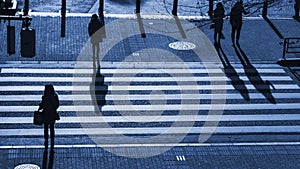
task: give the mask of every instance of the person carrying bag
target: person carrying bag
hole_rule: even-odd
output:
[[[42,114],[44,126],[44,135],[45,143],[44,141],[45,148],[48,148],[48,129],[50,125],[51,148],[52,150],[54,147],[54,135],[55,137],[54,127],[55,121],[60,119],[59,115],[57,111],[57,110],[59,106],[59,101],[58,96],[54,90],[54,88],[52,84],[47,84],[46,86],[45,84],[44,95],[42,96],[42,100],[40,104],[39,103],[39,107],[38,111],[42,111]]]

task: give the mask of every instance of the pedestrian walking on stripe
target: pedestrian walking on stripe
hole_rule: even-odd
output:
[[[295,0],[294,8],[295,12],[295,15],[293,17],[294,19],[299,20],[300,18],[299,18],[300,4],[300,0]]]
[[[48,131],[50,125],[50,130],[51,146],[51,150],[55,149],[54,148],[54,139],[55,135],[54,128],[55,121],[60,119],[59,115],[57,111],[57,110],[59,106],[59,101],[58,96],[54,90],[54,88],[52,84],[47,84],[46,86],[45,84],[44,95],[42,96],[42,100],[40,104],[39,105],[39,110],[42,110],[43,115],[44,127],[44,135],[45,143],[44,141],[45,149],[49,148],[48,147],[48,136],[49,138]]]
[[[225,16],[225,11],[222,3],[220,1],[219,3],[217,3],[215,11],[214,9],[213,17],[213,21],[215,25],[214,30],[214,42],[215,46],[220,46],[220,39],[222,38],[223,34],[222,35],[223,25],[223,21],[224,23],[223,19]]]
[[[241,33],[242,23],[242,14],[249,14],[249,12],[245,11],[242,0],[238,0],[235,4],[231,10],[230,15],[230,21],[232,28],[231,37],[232,41],[232,45],[234,45],[236,39],[236,44],[239,45],[240,33]]]

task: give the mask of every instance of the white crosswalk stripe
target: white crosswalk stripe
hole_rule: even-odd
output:
[[[99,86],[94,88],[101,91],[107,90],[105,96],[106,103],[102,108],[100,115],[96,113],[93,103],[93,98],[98,96],[90,94],[93,70],[89,68],[73,69],[69,67],[46,68],[42,66],[14,67],[4,66],[0,72],[0,137],[11,137],[18,138],[43,136],[42,129],[33,125],[32,120],[33,111],[37,109],[40,100],[46,83],[53,83],[55,88],[58,93],[61,104],[59,110],[62,119],[57,122],[56,135],[63,137],[75,135],[84,136],[88,133],[98,135],[130,134],[135,135],[153,135],[165,132],[169,129],[170,123],[177,122],[181,124],[175,127],[168,134],[183,134],[188,130],[190,134],[198,134],[202,131],[214,131],[214,134],[238,134],[267,133],[300,133],[300,88],[286,72],[283,68],[273,64],[256,64],[256,70],[259,77],[249,77],[241,65],[234,65],[237,74],[230,78],[230,73],[222,77],[223,69],[218,67],[208,68],[213,77],[207,75],[208,71],[202,65],[194,66],[189,70],[194,77],[187,75],[179,68],[171,67],[155,69],[125,68],[121,71],[111,67],[102,67],[101,71],[107,88]],[[220,122],[218,127],[204,126],[204,122]],[[111,133],[111,129],[104,126],[100,127],[96,124],[105,124],[113,124],[115,133]],[[207,114],[212,110],[225,111],[220,114]],[[91,124],[92,128],[84,129],[79,124]],[[185,127],[187,122],[195,123],[193,128]],[[217,101],[226,98],[226,105]],[[225,80],[227,85],[217,84]],[[270,82],[275,89],[268,85],[266,81]],[[139,71],[139,76],[131,76]],[[193,86],[192,79],[198,86]],[[179,109],[184,114],[177,114]],[[199,114],[192,114],[191,111],[195,111]],[[178,86],[178,81],[183,83]],[[169,74],[175,74],[176,78]],[[217,82],[213,86],[211,82]],[[123,115],[120,111],[126,111]],[[251,124],[243,124],[247,121]],[[272,99],[277,102],[273,104]],[[246,94],[249,100],[245,99]],[[225,89],[226,93],[221,92]]]

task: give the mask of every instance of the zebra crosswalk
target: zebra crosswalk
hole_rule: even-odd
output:
[[[121,68],[103,62],[101,69],[101,85],[97,85],[97,80],[93,75],[94,71],[89,65],[78,69],[71,66],[64,65],[51,67],[40,64],[29,64],[25,66],[1,65],[0,82],[0,145],[5,146],[15,144],[35,145],[41,143],[43,139],[43,131],[40,126],[32,125],[33,111],[37,109],[46,83],[52,83],[59,95],[60,103],[59,112],[62,119],[56,123],[56,134],[57,144],[87,144],[92,142],[88,136],[100,136],[109,143],[128,143],[126,139],[115,139],[122,135],[129,137],[142,137],[146,138],[158,136],[163,133],[171,138],[180,135],[195,136],[209,133],[213,135],[240,134],[244,135],[251,134],[294,134],[300,132],[300,88],[281,66],[273,64],[254,64],[255,71],[251,74],[240,65],[234,65],[230,71],[224,69],[219,65],[208,67],[191,64],[188,74],[175,64],[163,66],[162,63],[157,70],[152,65],[148,68],[131,67]],[[166,143],[172,143],[172,139],[160,140]],[[195,143],[199,139],[190,139],[190,143]]]

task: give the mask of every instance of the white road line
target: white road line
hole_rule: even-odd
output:
[[[191,77],[183,76],[176,76],[172,77],[104,77],[104,82],[177,82],[175,81],[184,82],[188,82],[192,81],[192,82],[196,81],[201,82],[206,81],[204,82],[217,81],[229,81],[231,80],[227,77],[218,76],[202,77],[197,77],[189,76]],[[91,77],[13,77],[9,76],[11,77],[2,77],[0,78],[0,82],[92,82],[93,78]],[[254,76],[253,81],[261,80],[278,81],[292,81],[292,79],[288,76],[261,76],[261,79],[255,78]],[[247,76],[239,76],[240,79],[245,81],[249,81]]]
[[[131,111],[135,112],[144,111],[157,111],[166,110],[170,111],[177,110],[187,111],[189,110],[193,111],[204,110],[266,110],[287,109],[285,110],[294,109],[300,109],[300,103],[283,103],[275,104],[267,103],[265,104],[209,104],[177,104],[157,105],[153,105],[155,104],[149,105],[106,105],[102,107],[102,111]],[[17,112],[32,112],[38,108],[38,106],[0,106],[0,113]],[[79,111],[81,112],[94,111],[95,107],[91,105],[90,106],[86,105],[76,106],[60,106],[58,110],[61,111]]]
[[[106,86],[109,88],[105,88],[102,86],[96,86],[96,90],[120,91],[130,91],[132,90],[137,91],[154,90],[152,91],[163,90],[195,90],[235,90],[235,88],[231,85],[196,85],[198,86],[190,85],[159,85],[161,86],[152,85],[140,86],[142,85],[132,86],[121,86],[114,85],[110,86]],[[0,86],[0,91],[20,91],[18,92],[27,91],[42,91],[44,90],[44,86]],[[55,90],[58,91],[90,91],[90,86],[86,85],[87,86],[54,86]],[[275,84],[272,86],[274,86],[276,90],[285,89],[300,89],[299,85],[293,84]],[[254,87],[255,86],[249,85],[245,85],[246,89],[256,89],[256,87],[260,88],[261,90],[270,88],[269,85],[258,85]]]
[[[134,122],[138,123],[155,122],[194,122],[217,121],[230,122],[235,121],[233,122],[246,121],[300,121],[300,114],[260,114],[258,115],[201,115],[180,115],[176,116],[172,115],[168,116],[138,116],[140,115],[134,116],[89,116],[67,117],[63,117],[56,123],[106,123],[119,122],[119,123],[123,122],[127,123]],[[0,124],[32,124],[33,118],[31,117],[0,117]]]
[[[227,93],[225,94],[168,94],[164,95],[156,94],[147,94],[135,95],[137,94],[131,95],[115,95],[107,94],[105,98],[107,101],[122,100],[175,100],[179,100],[210,99],[215,99],[222,98],[226,97],[226,99],[243,99],[243,98],[240,93],[230,94],[231,93]],[[0,101],[36,101],[41,100],[42,95],[0,95]],[[91,101],[92,99],[91,95],[67,95],[59,94],[59,100],[62,101]],[[276,99],[300,99],[300,92],[298,93],[276,93],[272,92],[273,97]],[[249,98],[252,99],[265,99],[265,95],[264,97],[263,94],[259,93],[249,93]]]
[[[91,74],[93,73],[93,69],[42,69],[36,68],[38,69],[24,68],[3,68],[0,73],[9,73],[30,74],[44,74],[48,73],[55,74]],[[159,69],[121,69],[123,71],[120,71],[120,69],[107,69],[105,68],[106,69],[101,69],[101,73],[104,74],[135,74],[138,72],[145,74],[155,74],[170,73],[174,73],[178,74],[182,73],[182,69],[163,69],[165,68]],[[275,69],[269,68],[271,69],[258,69],[256,70],[260,73],[287,73],[281,68]],[[194,69],[190,68],[192,69],[186,69],[191,73],[208,73],[208,70],[204,68],[200,69]],[[210,69],[208,68],[210,73],[224,73],[219,69]],[[234,70],[239,73],[244,73],[244,69],[238,68]]]
[[[99,135],[99,136],[104,135],[108,135],[131,134],[164,134],[168,133],[168,135],[173,134],[184,134],[188,133],[193,134],[199,134],[199,133],[203,134],[207,133],[222,134],[236,134],[241,133],[245,134],[256,133],[300,133],[300,126],[244,126],[238,127],[180,127],[172,127],[170,131],[169,127],[141,128],[83,128],[85,129],[79,128],[56,128],[55,133],[57,135]],[[43,129],[0,129],[0,136],[39,136],[43,135]]]

